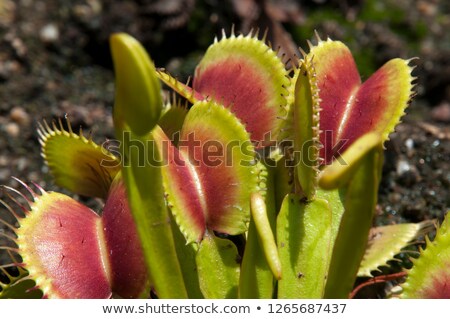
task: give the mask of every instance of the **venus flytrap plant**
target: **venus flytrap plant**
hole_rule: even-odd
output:
[[[63,123],[40,126],[42,152],[58,185],[78,194],[103,198],[106,202],[101,217],[65,195],[41,191],[39,195],[24,184],[31,196],[23,210],[27,217],[20,217],[12,207],[6,206],[19,221],[20,228],[10,227],[18,236],[10,238],[18,245],[10,249],[14,255],[12,265],[21,269],[18,278],[6,273],[10,282],[2,285],[1,297],[13,296],[11,292],[29,289],[29,279],[34,280],[46,297],[106,298],[114,294],[123,297],[147,297],[151,289],[160,298],[347,298],[357,275],[368,276],[426,230],[431,223],[390,226],[377,229],[386,246],[369,239],[382,166],[382,145],[399,121],[412,95],[413,87],[408,61],[396,59],[390,61],[362,84],[350,51],[342,42],[319,39],[298,62],[298,66],[289,71],[275,52],[255,35],[222,37],[210,47],[196,69],[192,88],[161,70],[156,71],[148,55],[136,40],[125,34],[117,34],[110,37],[116,76],[116,94],[114,110],[114,125],[120,144],[120,156],[116,156],[83,136],[63,127]],[[158,78],[191,104],[188,111],[175,100],[164,110]],[[269,148],[270,159],[263,156]],[[399,234],[399,240],[388,240]],[[12,197],[19,207],[24,206]]]
[[[382,266],[388,267],[388,261],[396,260],[395,256],[405,247],[414,244],[418,237],[422,237],[435,228],[436,221],[432,220],[427,220],[419,223],[408,223],[374,227],[370,231],[368,245],[358,271],[358,277],[373,277],[372,272]]]
[[[449,211],[447,214],[442,224],[438,227],[436,235],[432,242],[426,236],[426,248],[420,250],[420,254],[418,258],[413,261],[413,267],[408,272],[408,276],[406,281],[402,286],[403,290],[399,297],[404,298],[442,299],[450,299],[450,278],[449,274],[450,252],[450,241],[449,222],[450,224]]]
[[[18,246],[11,251],[20,254],[21,262],[16,262],[17,258],[12,258],[15,265],[26,269],[17,280],[11,278],[13,288],[22,289],[15,286],[31,278],[37,285],[26,290],[39,288],[47,298],[107,298],[115,294],[122,297],[131,298],[147,295],[149,287],[147,274],[142,256],[141,244],[136,235],[135,226],[130,214],[123,186],[119,174],[111,184],[101,217],[85,206],[65,195],[53,192],[47,192],[40,188],[38,194],[25,184],[21,183],[29,194],[31,199],[19,193],[24,200],[24,204],[11,197],[19,209],[14,209],[5,204],[17,219],[19,227],[13,229],[16,236],[10,238]],[[23,216],[15,211],[22,210]]]

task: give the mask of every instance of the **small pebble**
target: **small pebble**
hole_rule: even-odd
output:
[[[54,81],[52,80],[48,80],[50,81],[46,82],[45,86],[46,90],[51,91],[53,91],[57,89],[58,88],[58,84]]]
[[[8,157],[5,155],[0,155],[0,166],[5,166],[7,165],[9,161],[8,162]]]
[[[18,170],[21,171],[25,170],[29,165],[29,160],[25,157],[20,157],[17,161],[16,165]]]
[[[450,103],[445,102],[437,106],[432,109],[431,115],[434,120],[442,122],[446,122],[446,123],[450,122]]]
[[[409,138],[405,141],[405,145],[407,149],[407,155],[408,157],[412,157],[414,153],[414,140],[410,138]]]
[[[21,107],[19,106],[15,106],[17,107],[13,107],[10,112],[10,119],[20,125],[25,126],[29,125],[30,123],[30,117],[28,113]]]
[[[15,51],[15,52],[18,56],[23,58],[26,54],[27,53],[27,49],[23,41],[19,38],[14,38],[11,44],[13,47]]]
[[[420,176],[418,172],[416,167],[412,165],[407,161],[403,159],[400,159],[397,163],[396,169],[398,177],[397,182],[400,184],[404,186],[411,186],[420,180]]]
[[[58,27],[54,24],[50,23],[43,27],[40,31],[40,36],[41,40],[45,43],[53,43],[59,40],[59,31]]]
[[[5,80],[9,80],[13,75],[21,70],[21,64],[14,60],[10,60],[2,63],[0,63],[0,78],[4,79]]]
[[[10,122],[5,125],[5,130],[7,134],[11,137],[15,138],[19,136],[20,132],[20,128],[18,124],[14,122]]]
[[[433,140],[432,147],[434,148],[438,147],[440,144],[440,140],[435,140],[434,142]]]
[[[397,163],[397,173],[398,175],[402,175],[407,172],[408,172],[412,169],[411,168],[408,162],[404,160],[399,160]]]
[[[410,150],[414,148],[414,143],[413,139],[409,138],[405,141],[405,143],[406,147]]]
[[[1,170],[0,168],[0,181],[6,181],[10,176],[10,170],[6,168],[2,168]]]

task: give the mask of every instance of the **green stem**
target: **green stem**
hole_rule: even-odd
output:
[[[150,277],[159,298],[188,298],[176,250],[174,239],[171,227],[171,219],[165,204],[159,153],[151,133],[145,139],[131,134],[130,140],[123,139],[123,143],[124,164],[122,168],[129,199],[130,207],[136,223],[138,232],[142,243]],[[143,147],[134,147],[138,145]]]
[[[273,297],[274,291],[274,278],[266,259],[265,255],[258,238],[258,233],[253,218],[251,218],[247,238],[241,269],[241,273],[239,285],[239,297],[247,299],[252,298],[269,299]],[[266,181],[267,189],[265,199],[267,215],[273,234],[275,232],[276,212],[275,208],[274,177],[274,170],[268,167]]]
[[[382,151],[378,148],[373,148],[361,161],[354,175],[351,179],[345,191],[344,203],[345,211],[342,218],[333,251],[328,278],[325,290],[324,298],[348,298],[354,284],[360,264],[364,254],[367,244],[369,231],[371,226],[377,200],[377,193],[380,176],[380,162],[382,159]]]

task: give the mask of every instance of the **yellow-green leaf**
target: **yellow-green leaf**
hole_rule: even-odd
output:
[[[318,177],[320,161],[319,154],[320,145],[319,136],[320,132],[319,123],[319,90],[316,82],[314,66],[311,59],[305,58],[301,63],[296,76],[295,95],[293,110],[294,120],[294,158],[296,166],[296,175],[303,192],[307,199],[313,199],[316,190]]]
[[[267,209],[264,197],[263,197],[258,193],[253,193],[251,197],[251,211],[253,220],[255,224],[258,235],[259,241],[265,255],[268,264],[274,276],[277,280],[281,280],[281,265],[274,236],[267,213]]]
[[[330,190],[331,189],[339,188],[347,184],[350,180],[359,166],[359,162],[375,147],[381,144],[381,138],[379,134],[371,132],[364,135],[353,143],[345,152],[330,165],[325,167],[321,174],[319,181],[319,186],[324,189]]]
[[[330,258],[331,232],[332,213],[329,205],[327,201],[322,199],[315,199],[308,203],[302,202],[298,195],[291,194],[286,196],[283,202],[282,207],[277,219],[277,239],[279,254],[282,265],[282,278],[278,283],[278,298],[322,298],[323,296]]]
[[[126,185],[130,208],[134,218],[141,241],[150,278],[154,288],[159,298],[187,298],[187,294],[181,269],[178,259],[170,217],[166,204],[162,178],[161,166],[163,158],[156,145],[152,131],[160,118],[162,107],[160,87],[152,62],[142,46],[131,36],[124,34],[116,34],[111,37],[111,45],[116,77],[116,97],[114,109],[114,124],[117,137],[121,143],[122,165],[122,174]]]
[[[433,242],[426,238],[426,248],[420,250],[420,256],[413,260],[413,266],[408,272],[406,282],[402,284],[403,292],[400,298],[446,299],[450,299],[450,235],[450,212],[448,210],[443,222],[438,229]]]
[[[410,223],[390,225],[375,227],[370,230],[368,246],[366,250],[358,272],[358,276],[363,277],[370,277],[372,276],[371,272],[378,270],[380,266],[388,266],[387,262],[394,259],[395,255],[399,254],[404,247],[409,245],[413,241],[426,234],[434,228],[435,220],[429,220],[418,223]]]
[[[345,212],[342,217],[337,236],[334,244],[330,267],[324,295],[325,298],[347,298],[353,286],[362,259],[367,245],[369,231],[371,226],[377,200],[377,194],[380,177],[380,163],[382,160],[381,144],[372,147],[359,162],[355,169],[353,176],[348,176],[348,183],[346,187],[343,191]]]
[[[242,261],[239,285],[239,298],[249,299],[248,298],[268,299],[273,297],[274,291],[274,276],[268,264],[263,248],[260,243],[258,232],[254,221],[251,217],[249,226],[243,259]],[[275,171],[273,167],[266,166],[259,175],[260,179],[260,186],[265,187],[264,192],[261,188],[260,193],[265,193],[264,197],[266,209],[267,217],[271,228],[270,233],[275,233],[276,229],[276,217],[277,211],[275,207],[275,192],[274,179]]]
[[[156,75],[156,71],[152,61],[145,50],[139,42],[131,36],[124,33],[119,33],[111,36],[110,41],[113,58],[116,81],[116,88],[114,112],[114,116],[115,126],[124,127],[125,124],[138,135],[144,135],[150,132],[159,120],[162,108],[162,104],[160,83]]]
[[[213,234],[209,232],[204,238],[200,245],[196,258],[201,289],[205,298],[223,299],[226,298],[238,298],[238,288],[240,269],[239,261],[240,259],[237,249],[233,242],[227,239],[218,238]]]
[[[73,131],[68,121],[68,130],[64,129],[60,120],[59,125],[55,123],[51,127],[45,122],[39,126],[38,132],[42,150],[41,152],[49,167],[51,173],[55,179],[56,184],[80,195],[95,197],[106,198],[112,181],[116,175],[120,170],[120,161],[112,154],[109,151],[93,142],[91,138],[87,138],[81,133],[76,135]]]

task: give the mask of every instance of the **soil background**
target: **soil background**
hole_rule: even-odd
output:
[[[60,190],[54,184],[42,159],[36,130],[38,121],[51,121],[68,116],[74,128],[81,126],[85,132],[90,132],[97,143],[114,138],[111,113],[114,95],[114,79],[108,41],[112,32],[128,32],[144,44],[158,67],[163,67],[182,80],[186,80],[208,46],[224,30],[228,35],[233,25],[236,32],[248,33],[251,28],[268,29],[268,38],[274,47],[279,47],[288,57],[298,53],[298,47],[308,48],[307,40],[315,42],[314,30],[324,38],[328,37],[345,42],[354,54],[363,80],[391,58],[419,58],[410,62],[417,66],[415,70],[417,95],[403,120],[386,144],[385,162],[375,224],[414,222],[434,218],[441,220],[450,206],[450,31],[450,2],[443,0],[391,0],[305,1],[283,0],[279,1],[245,0],[133,0],[126,1],[89,0],[0,0],[0,185],[19,187],[12,175],[26,182],[35,182],[48,190]],[[98,203],[74,196],[95,208]],[[7,211],[0,208],[0,218]]]

